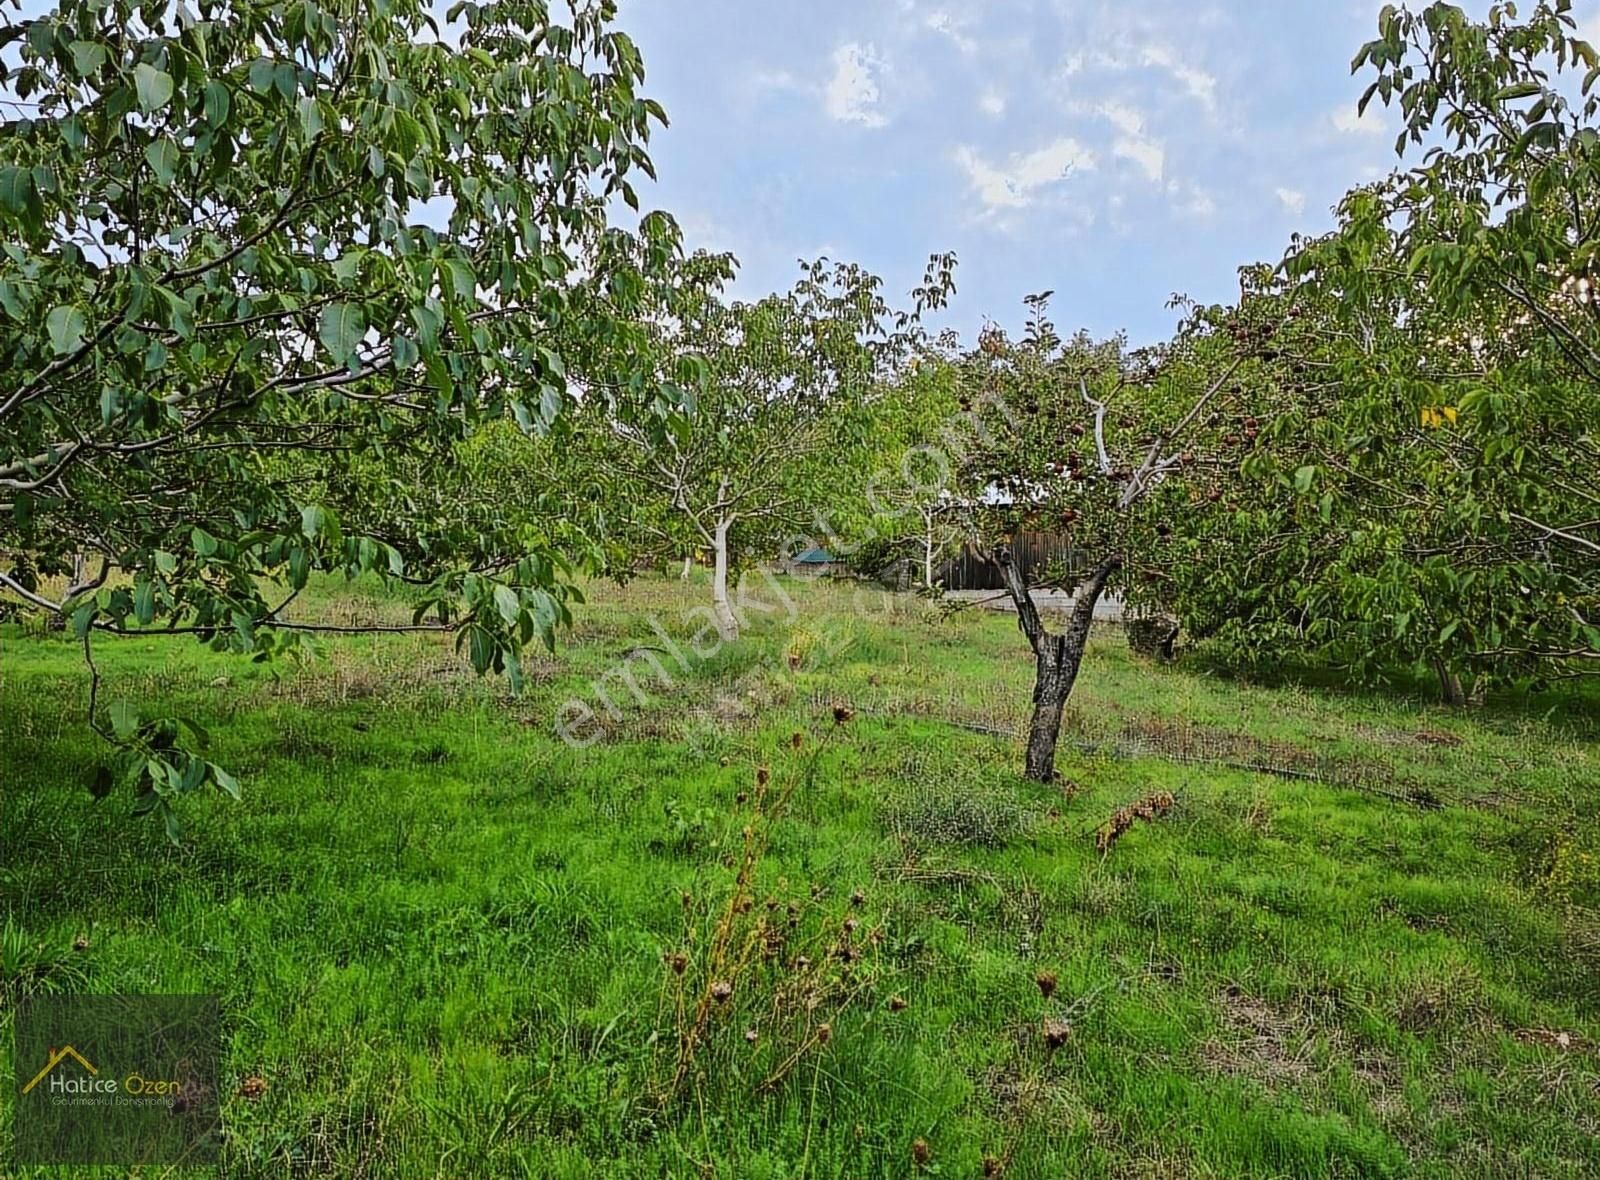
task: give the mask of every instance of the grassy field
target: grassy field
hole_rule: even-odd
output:
[[[1192,657],[1170,668],[1134,660],[1112,630],[1095,640],[1075,699],[1057,787],[1018,777],[1031,665],[1011,617],[975,611],[947,618],[915,601],[784,582],[797,607],[753,616],[748,637],[703,659],[686,653],[700,588],[650,577],[621,590],[599,585],[556,655],[534,662],[522,698],[474,677],[436,635],[331,639],[320,661],[271,667],[228,660],[180,638],[105,639],[97,647],[107,698],[160,703],[211,728],[214,758],[239,774],[245,797],[190,800],[181,845],[84,788],[100,749],[80,718],[87,688],[79,650],[63,637],[0,630],[0,1023],[17,997],[44,991],[216,993],[226,1014],[227,1176],[1119,1177],[1600,1177],[1600,708],[1581,695],[1516,697],[1453,713],[1401,694],[1364,696],[1294,681],[1247,685]],[[333,622],[407,617],[404,605],[358,589],[325,589],[307,608]],[[580,750],[555,737],[557,711],[572,698],[599,708],[606,731]],[[606,714],[590,685],[626,661],[650,696],[642,704],[610,676],[621,719]],[[1102,850],[1112,813],[1155,796],[1149,812]],[[11,1134],[10,1088],[0,1100],[0,1175]],[[12,1074],[10,1029],[0,1026],[0,1074]],[[646,657],[659,659],[674,685],[656,684]]]

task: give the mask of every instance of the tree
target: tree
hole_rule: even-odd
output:
[[[1472,538],[1450,538],[1439,555],[1460,571],[1497,566],[1508,598],[1526,605],[1483,627],[1458,615],[1472,664],[1523,669],[1551,662],[1600,662],[1600,497],[1585,477],[1600,463],[1600,319],[1593,286],[1600,243],[1600,119],[1600,54],[1578,37],[1570,0],[1539,3],[1519,22],[1515,5],[1495,3],[1480,23],[1455,6],[1434,2],[1419,13],[1387,11],[1380,15],[1378,39],[1363,47],[1352,66],[1377,72],[1364,99],[1398,103],[1405,123],[1397,152],[1437,132],[1446,140],[1375,208],[1351,218],[1353,232],[1379,237],[1374,215],[1397,227],[1394,245],[1414,285],[1404,290],[1408,301],[1437,308],[1443,321],[1423,344],[1425,354],[1456,354],[1462,361],[1448,377],[1432,366],[1433,388],[1413,386],[1417,421],[1441,459],[1435,499],[1477,532]],[[1309,278],[1318,262],[1315,256],[1291,264],[1292,273]],[[1562,74],[1582,69],[1581,84],[1564,86]],[[1370,408],[1375,390],[1367,386],[1361,401]]]
[[[569,377],[625,381],[630,373],[568,374],[566,356],[638,359],[621,341],[646,342],[633,316],[678,249],[671,218],[650,213],[633,235],[607,223],[611,197],[638,205],[629,177],[652,169],[644,147],[661,108],[638,93],[643,67],[632,41],[612,27],[612,0],[579,0],[562,26],[539,0],[456,4],[445,30],[422,0],[381,4],[201,0],[200,5],[65,0],[47,14],[0,28],[7,118],[0,135],[0,545],[12,558],[0,587],[30,608],[67,615],[87,654],[95,637],[157,626],[266,659],[311,629],[283,612],[314,571],[367,571],[425,585],[418,625],[453,629],[477,669],[517,673],[517,649],[564,617],[559,557],[491,533],[437,527],[437,502],[378,494],[353,472],[455,468],[458,442],[479,425],[512,416],[527,430],[547,428],[562,412]],[[231,779],[181,742],[172,719],[143,720],[123,701],[105,719],[91,690],[90,723],[121,748],[120,772],[139,792],[138,810],[169,811],[174,795]],[[52,593],[45,582],[87,554],[94,573]]]
[[[978,418],[974,444],[963,467],[965,495],[991,542],[1027,527],[1065,531],[1089,559],[1084,568],[1048,570],[1035,584],[1073,587],[1074,601],[1065,630],[1052,631],[1033,602],[1030,582],[1003,544],[993,552],[1035,659],[1036,674],[1024,772],[1038,781],[1051,781],[1062,713],[1080,669],[1096,606],[1108,588],[1118,587],[1132,605],[1153,601],[1166,574],[1164,557],[1176,525],[1211,481],[1237,459],[1224,456],[1225,442],[1258,431],[1246,397],[1263,387],[1247,379],[1247,358],[1270,334],[1270,326],[1240,330],[1240,342],[1219,328],[1237,325],[1234,316],[1218,308],[1192,308],[1173,341],[1153,349],[1131,350],[1121,337],[1098,342],[1083,334],[1064,341],[1046,317],[1046,296],[1034,296],[1026,336],[1013,342],[997,326],[986,329],[977,347],[958,362],[967,405]]]
[[[967,537],[968,527],[954,488],[957,468],[968,447],[966,418],[959,406],[957,373],[947,356],[954,344],[942,342],[919,348],[902,373],[884,386],[874,409],[874,450],[879,464],[866,487],[869,515],[853,558],[869,559],[868,569],[914,566],[917,584],[925,591],[935,590],[937,566],[944,555]]]
[[[737,638],[740,624],[730,601],[729,578],[741,562],[758,553],[770,553],[795,536],[817,537],[820,512],[825,509],[834,528],[846,514],[868,512],[863,493],[874,454],[874,414],[884,381],[907,359],[922,311],[941,305],[952,289],[953,256],[935,257],[910,312],[894,312],[879,294],[880,280],[854,264],[806,263],[793,290],[751,303],[725,302],[716,289],[724,271],[713,259],[698,258],[674,293],[679,303],[673,315],[657,317],[660,355],[692,355],[702,367],[689,405],[669,430],[642,429],[643,407],[634,391],[618,391],[596,407],[599,425],[614,440],[609,460],[624,481],[617,498],[670,512],[642,519],[670,545],[701,544],[713,554],[711,616],[723,638]]]
[[[1574,36],[1569,4],[1538,4],[1521,23],[1506,4],[1474,23],[1456,6],[1433,3],[1417,13],[1388,9],[1354,63],[1378,73],[1363,99],[1397,103],[1406,125],[1396,147],[1435,142],[1420,167],[1348,194],[1333,233],[1293,245],[1281,268],[1290,290],[1257,293],[1262,302],[1293,298],[1301,315],[1280,340],[1274,371],[1292,395],[1267,431],[1273,444],[1244,468],[1251,481],[1230,494],[1231,510],[1204,543],[1236,559],[1185,586],[1183,613],[1253,655],[1301,645],[1373,677],[1404,661],[1435,670],[1446,701],[1465,701],[1464,676],[1476,675],[1479,689],[1495,679],[1600,670],[1600,502],[1589,475],[1600,465],[1600,317],[1592,294],[1600,205],[1595,52]],[[1560,71],[1586,68],[1581,85],[1564,85]]]

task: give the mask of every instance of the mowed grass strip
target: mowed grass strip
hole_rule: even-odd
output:
[[[60,636],[0,631],[1,984],[5,1006],[38,991],[216,992],[227,1016],[227,1174],[249,1176],[908,1176],[919,1168],[945,1176],[1600,1176],[1600,888],[1595,877],[1596,707],[1582,694],[1512,698],[1452,713],[1405,694],[1353,694],[1312,678],[1248,684],[1197,658],[1162,668],[1131,658],[1116,631],[1097,638],[1073,702],[1073,736],[1101,752],[1065,749],[1057,786],[1023,781],[1013,729],[1032,679],[1012,618],[977,611],[946,618],[911,601],[825,584],[783,583],[797,610],[754,615],[746,639],[686,668],[657,652],[673,683],[663,687],[639,650],[691,639],[700,584],[645,577],[622,589],[597,585],[569,641],[533,664],[523,698],[471,675],[437,636],[334,639],[307,665],[242,665],[185,640],[142,635],[98,644],[106,697],[194,716],[214,732],[213,756],[244,780],[244,801],[188,800],[181,845],[84,789],[100,750],[80,718],[87,691],[78,649]],[[1103,748],[1107,737],[1200,728],[1264,749],[1377,763],[1436,796],[1425,808],[1353,788]],[[405,616],[405,604],[329,584],[305,608],[341,620]],[[1119,808],[1165,791],[1176,803],[1097,853],[1094,831]],[[598,708],[607,733],[582,750],[555,737],[557,709],[575,697]],[[700,1000],[710,1013],[690,1054],[682,1042]],[[729,905],[751,847],[749,906]],[[735,949],[718,969],[710,949],[723,922]],[[612,672],[625,660],[647,696],[639,702]],[[598,682],[618,705],[619,720],[595,702]],[[11,1037],[0,1029],[0,1070],[10,1069]],[[0,1160],[12,1130],[0,1108]],[[828,702],[855,708],[839,725]]]

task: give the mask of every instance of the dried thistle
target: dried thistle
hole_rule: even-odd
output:
[[[821,1023],[816,1030],[816,1036],[819,1043],[825,1045],[830,1042],[832,1034],[831,1024],[827,1023]]]
[[[1004,1169],[1004,1163],[1000,1158],[992,1155],[984,1155],[982,1163],[982,1175],[988,1180],[1000,1176]]]
[[[763,924],[760,933],[762,944],[762,956],[764,960],[770,961],[778,958],[784,948],[784,935],[780,929]]]
[[[1051,1049],[1059,1048],[1066,1042],[1071,1032],[1071,1025],[1065,1021],[1054,1019],[1046,1019],[1042,1026],[1042,1032],[1046,1045]]]
[[[851,894],[850,901],[850,905],[859,907],[864,904],[866,899],[864,892],[858,889]]]
[[[1143,799],[1118,809],[1096,834],[1096,848],[1103,856],[1128,831],[1138,822],[1150,822],[1169,813],[1176,803],[1173,793],[1162,791],[1154,793]]]
[[[237,1091],[239,1096],[252,1100],[260,1099],[265,1093],[268,1087],[266,1080],[259,1076],[254,1075],[244,1078]]]
[[[756,778],[758,786],[764,786],[770,781],[770,769],[764,766],[757,767]]]
[[[90,945],[90,941],[87,935],[83,934],[79,934],[74,940],[72,944],[73,950],[79,952],[87,950]]]
[[[730,982],[723,980],[717,980],[712,985],[710,991],[711,998],[719,1003],[726,1003],[731,997],[733,993],[733,988]]]
[[[926,1140],[919,1138],[913,1141],[911,1148],[911,1153],[914,1163],[919,1167],[927,1164],[931,1158],[931,1149]]]
[[[849,706],[844,704],[834,705],[833,714],[835,724],[842,725],[853,719],[854,715],[854,710]]]
[[[1035,982],[1044,999],[1050,999],[1058,987],[1058,976],[1054,971],[1039,971],[1035,977]]]
[[[890,998],[888,1004],[889,1010],[896,1013],[904,1010],[908,1005],[907,1001],[900,995],[895,995]]]
[[[688,957],[683,951],[677,951],[664,956],[666,962],[674,974],[683,976],[688,964]]]
[[[796,731],[792,734],[790,742],[791,746],[794,750],[799,750],[803,743],[804,737],[802,731]]]

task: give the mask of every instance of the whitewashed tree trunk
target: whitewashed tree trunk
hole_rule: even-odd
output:
[[[688,581],[690,577],[692,568],[692,554],[685,554],[680,575],[680,581]]]
[[[714,562],[712,584],[713,611],[719,631],[723,639],[729,641],[737,639],[739,632],[738,621],[731,608],[728,591],[729,564],[728,533],[734,518],[728,517],[717,521],[714,533]]]
[[[923,513],[925,526],[924,543],[924,588],[930,591],[934,589],[933,574],[935,548],[934,525],[934,517],[932,511],[925,509]]]

